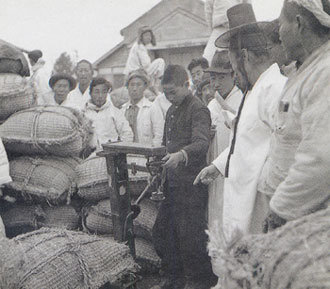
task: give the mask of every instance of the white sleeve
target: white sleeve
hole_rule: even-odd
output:
[[[274,129],[274,117],[278,102],[286,82],[286,78],[282,76],[279,76],[279,78],[277,82],[273,82],[272,84],[267,87],[264,87],[258,97],[258,114],[261,121],[265,124],[273,131]]]
[[[157,105],[159,104],[154,102],[150,108],[150,117],[152,126],[153,140],[153,145],[155,146],[159,146],[162,144],[164,129],[165,120],[164,120],[162,111],[159,105]]]
[[[124,114],[124,111],[122,110],[116,109],[115,112],[115,117],[114,121],[117,129],[117,131],[121,140],[127,142],[133,142],[133,133],[131,128]]]
[[[277,188],[271,200],[270,205],[271,209],[281,217],[287,220],[297,219],[316,210],[330,198],[330,144],[330,128],[329,73],[328,66],[317,73],[314,73],[312,78],[305,80],[304,85],[301,89],[300,96],[302,111],[300,117],[300,122],[302,134],[302,138],[295,153],[294,162],[290,168],[287,176],[281,184]]]
[[[228,156],[230,147],[227,147],[217,158],[213,160],[212,164],[216,166],[216,167],[223,176],[225,175],[225,170]]]
[[[52,95],[52,91],[48,84],[49,79],[44,73],[43,75],[43,71],[40,71],[32,80],[34,83],[34,87],[37,98],[37,104],[40,105],[47,105],[49,101],[49,95]]]
[[[213,10],[213,6],[214,0],[206,0],[205,2],[204,11],[205,15],[205,19],[208,25],[212,30],[213,27],[212,20]]]

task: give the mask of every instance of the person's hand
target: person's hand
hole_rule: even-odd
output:
[[[220,175],[220,171],[217,169],[215,165],[212,164],[207,167],[203,168],[197,176],[194,181],[193,184],[196,185],[200,182],[206,185],[210,184],[213,181]]]
[[[274,212],[270,212],[266,219],[264,220],[263,227],[263,233],[267,233],[272,231],[280,227],[286,223],[286,220],[282,218],[275,213]]]
[[[162,160],[165,161],[165,164],[163,165],[165,168],[176,169],[180,162],[184,161],[184,156],[182,152],[181,151],[174,153],[170,153],[165,156]]]

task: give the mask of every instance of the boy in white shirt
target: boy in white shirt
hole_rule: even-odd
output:
[[[101,145],[109,141],[116,141],[120,140],[128,142],[133,142],[133,134],[128,122],[125,117],[122,111],[112,105],[108,97],[108,93],[112,85],[104,78],[97,77],[92,79],[89,91],[90,91],[91,99],[87,102],[84,110],[86,117],[92,120],[94,132],[91,142],[91,146],[96,148],[97,150],[102,148]]]

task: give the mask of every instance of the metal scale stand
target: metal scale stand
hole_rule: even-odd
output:
[[[143,198],[148,190],[144,190],[143,192],[134,204],[131,203],[129,184],[128,169],[147,172],[151,173],[155,178],[161,174],[162,157],[166,155],[166,148],[162,146],[156,147],[148,146],[136,143],[120,142],[113,143],[107,143],[103,145],[103,150],[97,154],[106,158],[107,170],[109,182],[110,192],[111,213],[114,231],[114,239],[119,242],[123,242],[127,243],[134,258],[136,257],[135,248],[135,240],[133,224],[133,219],[137,217],[140,211],[139,203]],[[142,155],[147,157],[146,167],[140,166],[134,164],[130,165],[127,164],[127,154]],[[153,194],[155,200],[160,201],[162,198],[162,194],[158,191]],[[132,284],[126,285],[126,288],[136,288],[133,281]]]

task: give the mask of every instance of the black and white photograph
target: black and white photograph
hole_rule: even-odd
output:
[[[330,0],[0,0],[0,289],[330,289]]]

